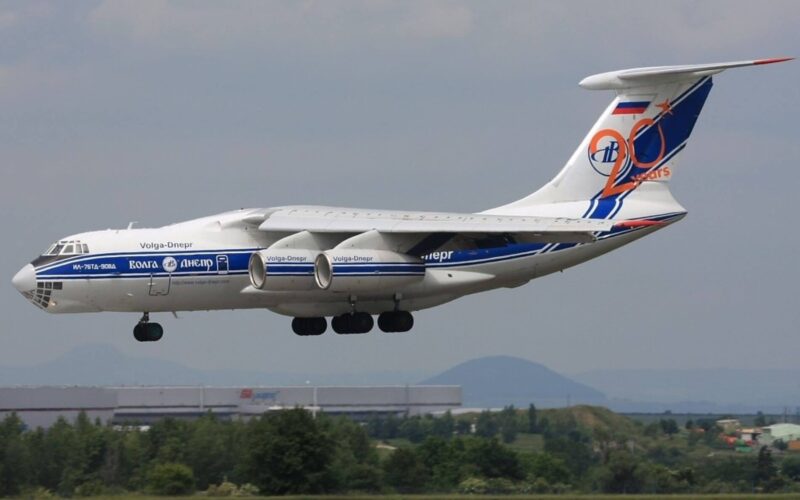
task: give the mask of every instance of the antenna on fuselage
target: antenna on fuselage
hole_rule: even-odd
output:
[[[134,225],[135,224],[139,222],[137,221],[132,221],[128,223],[127,230],[129,230],[133,229]]]

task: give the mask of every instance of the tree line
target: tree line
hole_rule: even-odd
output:
[[[509,407],[500,412],[486,412],[465,416],[412,417],[374,416],[361,423],[342,417],[313,415],[301,409],[272,412],[247,421],[219,419],[210,414],[193,421],[164,419],[146,428],[106,426],[81,414],[73,423],[61,419],[48,429],[26,429],[19,417],[11,414],[0,423],[0,495],[13,496],[39,491],[69,497],[135,492],[159,494],[182,494],[205,491],[215,495],[362,493],[539,493],[581,492],[650,493],[800,491],[800,456],[781,454],[780,458],[767,448],[741,457],[715,448],[713,423],[680,428],[667,418],[646,426],[631,422],[623,429],[585,425],[569,413],[541,417],[534,406],[522,411]],[[605,414],[595,413],[592,418],[605,418]]]

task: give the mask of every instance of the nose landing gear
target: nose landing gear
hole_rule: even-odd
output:
[[[153,323],[149,322],[149,313],[145,312],[140,320],[134,328],[133,333],[135,339],[140,342],[152,342],[160,340],[163,335],[163,327],[158,323]]]

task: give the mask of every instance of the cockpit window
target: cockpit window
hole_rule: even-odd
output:
[[[54,244],[51,248],[47,255],[58,255],[62,249],[63,249],[64,245],[58,244]]]
[[[56,256],[61,255],[65,256],[74,255],[88,254],[89,250],[88,245],[79,241],[70,240],[66,241],[62,240],[50,246],[44,254],[41,255],[46,256]]]

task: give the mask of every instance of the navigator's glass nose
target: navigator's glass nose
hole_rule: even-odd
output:
[[[26,264],[12,279],[12,283],[16,289],[22,293],[34,291],[36,287],[36,275],[34,267],[30,264]]]

